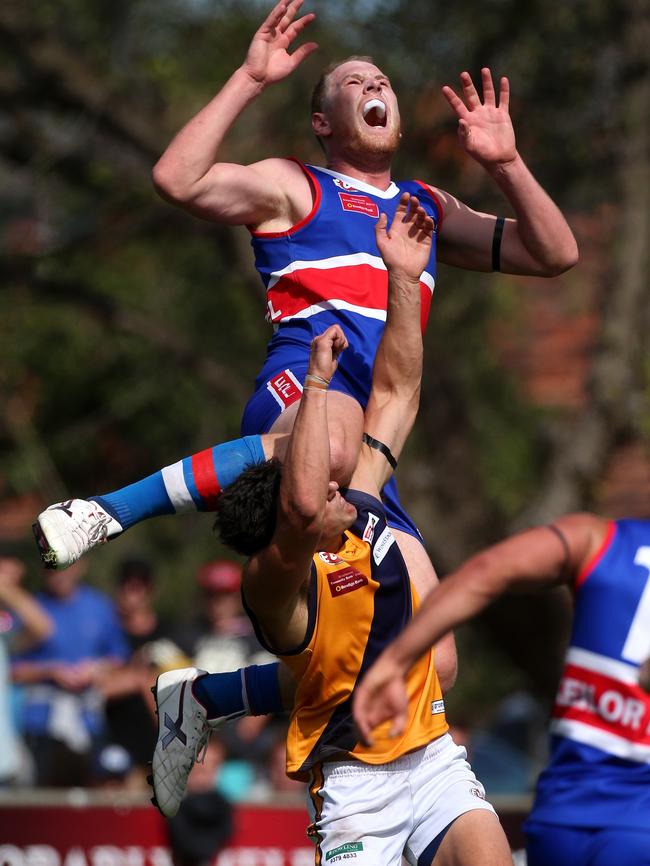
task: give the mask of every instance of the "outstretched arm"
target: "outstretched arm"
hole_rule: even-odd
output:
[[[221,90],[175,137],[153,169],[153,180],[158,192],[166,199],[197,215],[212,221],[243,225],[257,225],[266,221],[281,218],[292,219],[295,195],[290,188],[296,184],[309,197],[307,182],[298,167],[284,160],[273,159],[247,166],[216,162],[218,151],[227,132],[242,112],[266,87],[287,77],[317,47],[316,43],[306,43],[289,53],[289,49],[299,35],[315,16],[311,13],[295,19],[303,1],[278,2],[254,36],[243,64],[234,73]]]
[[[388,271],[388,292],[386,325],[375,356],[371,389],[364,422],[365,434],[388,448],[396,462],[412,428],[419,405],[423,353],[420,317],[420,277],[429,258],[434,223],[420,205],[417,197],[403,193],[389,230],[386,215],[382,213],[376,225],[376,238],[378,247]],[[363,443],[359,461],[350,483],[351,487],[376,493],[388,479],[392,471],[390,462],[382,452]]]
[[[427,596],[420,610],[401,634],[382,654],[363,679],[355,692],[354,717],[363,735],[368,739],[376,726],[387,719],[392,719],[394,733],[402,732],[406,719],[406,675],[419,656],[450,630],[465,622],[480,612],[505,591],[518,586],[530,588],[567,582],[578,573],[602,542],[608,527],[608,522],[589,513],[564,516],[552,524],[556,529],[544,526],[520,533],[475,555],[449,576]]]
[[[347,341],[339,325],[333,325],[312,341],[309,364],[302,396],[293,429],[289,439],[280,482],[275,530],[270,544],[250,559],[245,568],[243,582],[247,603],[256,615],[278,652],[284,647],[294,647],[304,636],[306,610],[301,603],[310,573],[312,556],[322,535],[326,504],[331,496],[338,495],[338,485],[330,481],[330,452],[327,416],[327,385],[336,371],[340,354],[347,346]]]
[[[504,76],[500,80],[499,97],[497,101],[490,69],[481,70],[483,93],[482,101],[468,72],[461,73],[462,98],[449,86],[443,87],[443,94],[457,117],[459,141],[465,152],[483,166],[497,184],[515,212],[515,219],[505,219],[501,243],[496,245],[497,269],[504,272],[548,276],[557,275],[573,266],[578,261],[578,248],[573,234],[560,210],[530,172],[516,148],[515,134],[509,112],[509,81]],[[474,211],[444,191],[437,191],[443,205],[444,219],[439,241],[439,258],[447,264],[483,271],[493,270],[493,244],[495,229],[495,216]]]

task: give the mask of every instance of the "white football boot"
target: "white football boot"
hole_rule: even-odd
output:
[[[154,790],[153,803],[165,817],[173,817],[177,812],[184,796],[190,772],[196,761],[202,762],[211,732],[228,721],[245,715],[245,711],[208,720],[206,708],[192,694],[192,683],[207,671],[192,667],[168,671],[159,676],[152,690],[155,700],[158,719],[158,736],[152,760],[152,774],[148,779]]]
[[[74,563],[90,549],[121,533],[123,528],[118,521],[103,510],[95,501],[79,499],[70,500],[54,504],[41,513],[32,528],[38,545],[42,560],[46,568],[62,570]]]

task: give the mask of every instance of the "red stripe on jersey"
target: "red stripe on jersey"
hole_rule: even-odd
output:
[[[370,310],[387,311],[387,272],[365,264],[326,269],[306,268],[282,276],[268,292],[267,319],[273,323],[292,317],[313,305],[326,305],[330,301],[339,301],[362,308],[359,312],[363,315],[363,308]],[[421,322],[423,331],[431,308],[432,294],[428,286],[421,281]]]
[[[595,569],[600,561],[607,551],[610,545],[613,540],[616,529],[616,525],[614,521],[609,521],[608,529],[605,537],[601,545],[597,551],[580,571],[576,578],[574,588],[577,591]]]
[[[611,733],[630,741],[650,746],[650,697],[637,685],[623,683],[609,676],[590,671],[575,665],[567,664],[563,673],[552,714],[553,718],[571,719]]]
[[[192,456],[192,467],[195,484],[199,494],[204,501],[205,506],[207,510],[212,510],[216,505],[216,501],[221,491],[214,464],[212,448],[209,448]]]

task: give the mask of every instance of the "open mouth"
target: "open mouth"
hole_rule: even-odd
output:
[[[364,104],[363,109],[363,117],[365,122],[372,127],[385,127],[387,118],[386,106],[381,100],[374,98]]]

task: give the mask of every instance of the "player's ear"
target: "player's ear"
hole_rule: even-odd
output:
[[[331,133],[331,129],[329,121],[324,113],[320,112],[313,112],[311,119],[312,129],[315,135],[319,137],[328,137]]]

